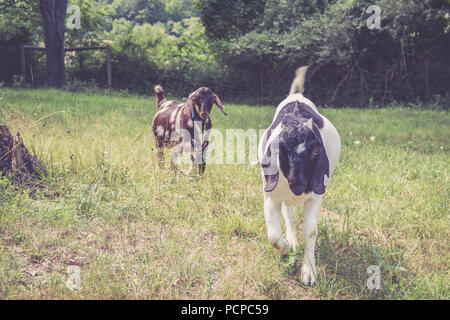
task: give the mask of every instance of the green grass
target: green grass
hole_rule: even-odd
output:
[[[241,165],[210,165],[203,178],[181,176],[156,165],[151,124],[155,111],[154,98],[115,94],[73,93],[42,90],[18,90],[0,89],[0,122],[21,133],[27,146],[43,160],[49,172],[39,193],[31,197],[26,191],[15,191],[6,178],[0,181],[0,299],[449,299],[449,158],[450,120],[448,112],[400,108],[378,109],[320,109],[334,123],[341,135],[343,148],[340,162],[325,196],[320,218],[317,248],[318,284],[311,288],[300,285],[301,250],[282,259],[267,242],[263,213],[260,168]],[[227,128],[260,129],[269,126],[274,113],[274,108],[224,104],[230,117],[225,117],[215,108],[212,113],[213,127],[225,133]],[[371,292],[366,286],[367,268],[372,265],[381,266],[381,290]],[[70,264],[81,267],[82,288],[71,292],[66,286]],[[297,230],[301,230],[303,209],[298,207],[295,215]]]

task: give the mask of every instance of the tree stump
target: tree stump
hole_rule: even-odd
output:
[[[21,185],[33,185],[45,172],[44,167],[37,157],[29,153],[23,142],[19,132],[16,136],[12,136],[9,130],[6,126],[0,126],[0,171],[2,176],[10,177],[14,183]]]

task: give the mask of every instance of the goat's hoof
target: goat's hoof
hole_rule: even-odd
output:
[[[302,267],[301,276],[301,280],[304,285],[309,286],[314,286],[316,282],[316,271],[307,265],[303,265]]]
[[[298,242],[294,241],[290,241],[288,240],[290,252],[291,251],[295,253],[297,251],[298,247]]]
[[[289,251],[290,247],[287,241],[283,239],[282,240],[277,242],[275,245],[275,247],[282,256],[285,256],[289,254]]]

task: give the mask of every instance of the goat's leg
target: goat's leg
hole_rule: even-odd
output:
[[[322,202],[322,197],[307,199],[304,204],[304,213],[303,236],[305,250],[301,273],[301,277],[302,281],[305,285],[314,285],[316,281],[315,253],[315,248],[316,240],[318,232],[317,230],[318,220],[319,213]]]
[[[174,150],[172,151],[171,160],[171,168],[176,174],[178,171],[177,162],[180,152],[178,150]]]
[[[286,237],[289,244],[289,248],[293,250],[294,251],[296,251],[298,244],[298,240],[293,220],[293,216],[294,206],[290,205],[283,201],[282,206],[282,213],[286,228]]]
[[[202,157],[201,162],[199,165],[199,173],[200,175],[204,174],[204,173],[206,169],[206,155],[209,143],[209,141],[207,140],[203,142],[202,149]]]
[[[190,170],[191,172],[195,165],[198,169],[194,172],[196,173],[194,174],[201,175],[204,173],[206,166],[206,162],[205,164],[201,158],[200,160],[200,155],[198,154],[191,154],[191,165]]]
[[[281,202],[276,202],[269,196],[265,195],[264,200],[264,208],[265,218],[268,236],[270,243],[284,255],[289,252],[289,245],[287,241],[283,238],[281,226],[281,219],[280,215],[281,207]]]
[[[164,144],[163,140],[159,139],[160,138],[155,137],[156,155],[159,167],[164,167],[164,159],[165,161],[164,154]]]
[[[160,150],[158,147],[157,154],[157,158],[159,167],[162,168],[165,166],[165,162],[164,149],[161,148]]]
[[[181,154],[182,155],[185,151],[190,149],[186,149],[187,147],[185,143],[180,143],[179,145],[175,146],[172,150],[171,167],[174,172],[177,173],[181,171],[186,175],[189,175],[192,170],[192,163],[190,166],[188,170],[180,169],[178,166],[178,160]],[[184,163],[183,163],[181,164],[186,164]]]
[[[206,162],[202,161],[202,163],[198,165],[199,175],[203,175],[206,169]]]
[[[196,174],[201,175],[204,173],[206,167],[206,163],[204,160],[202,148],[201,150],[193,139],[191,146],[191,159],[192,167],[195,166],[199,169],[196,172]]]

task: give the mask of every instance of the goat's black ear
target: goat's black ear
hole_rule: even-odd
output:
[[[266,182],[266,184],[264,190],[266,192],[270,192],[274,190],[278,184],[279,178],[279,173],[276,173],[278,174],[267,176],[265,176]]]
[[[270,192],[274,190],[278,184],[279,180],[279,174],[277,160],[278,156],[277,151],[273,149],[273,142],[268,148],[266,153],[263,155],[262,164],[262,168],[266,182],[264,189],[265,192]]]
[[[313,171],[311,177],[311,188],[314,193],[321,195],[325,193],[325,188],[328,183],[329,175],[329,163],[327,155],[323,144],[319,147],[319,151],[316,159],[316,163]]]

